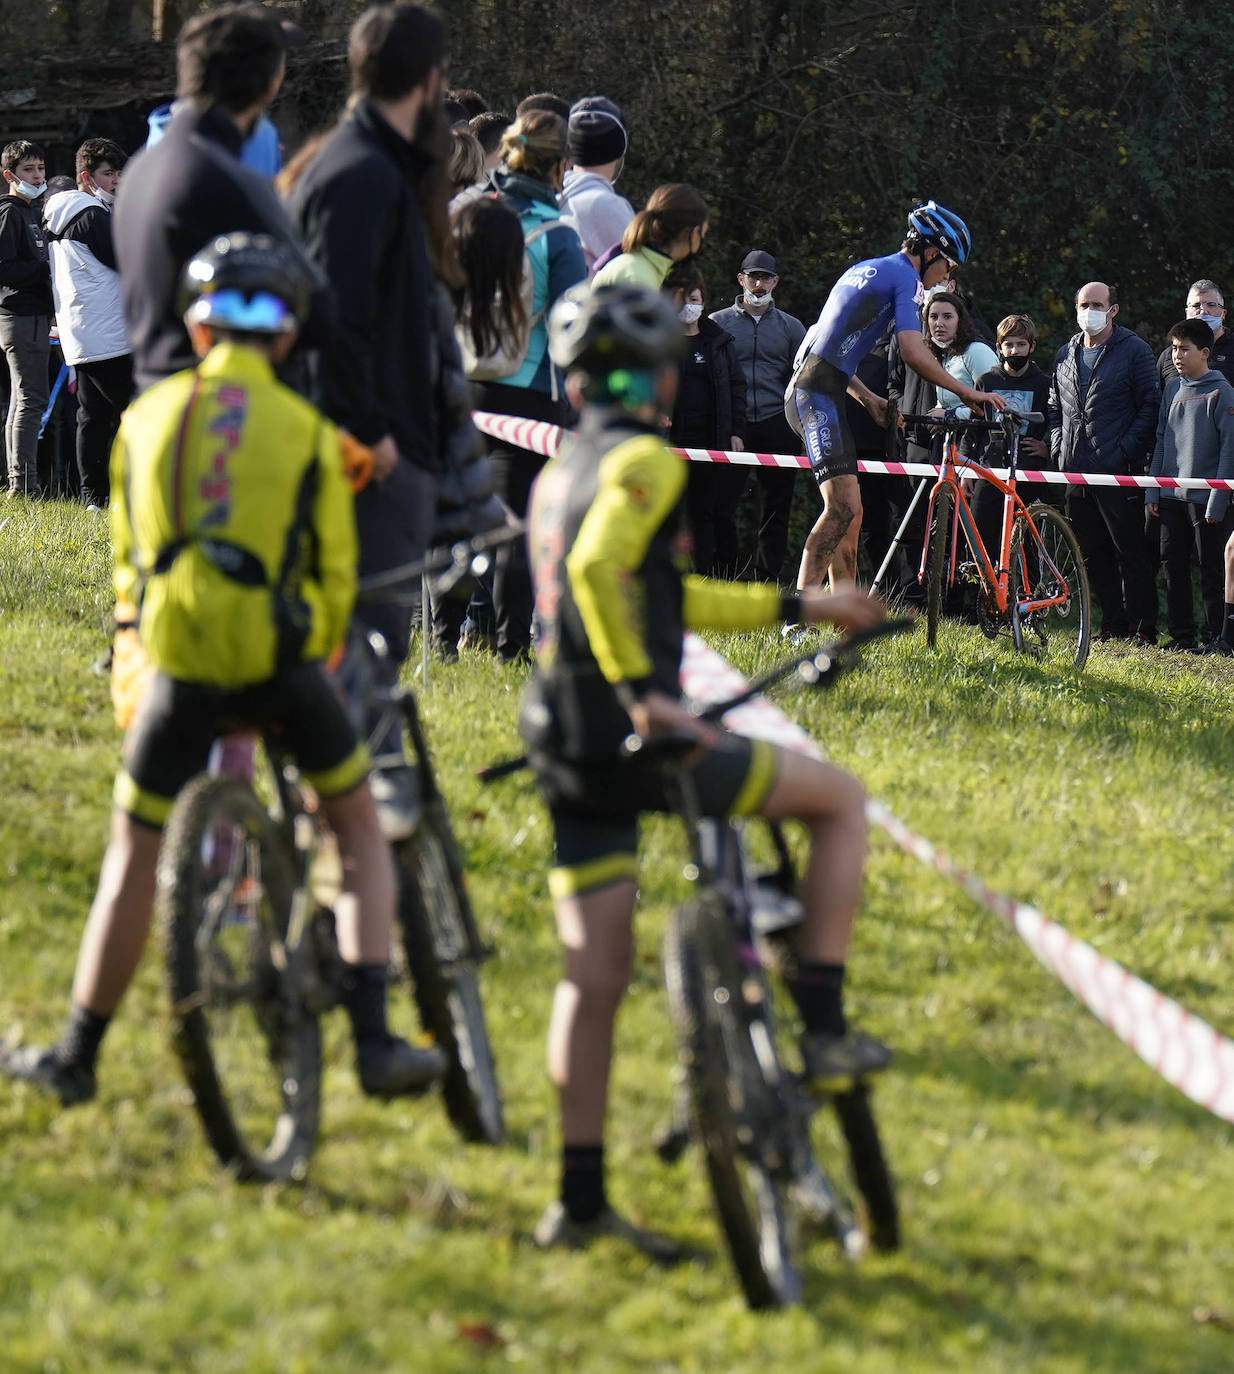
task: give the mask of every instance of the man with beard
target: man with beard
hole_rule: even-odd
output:
[[[310,256],[335,289],[337,321],[330,338],[310,361],[314,399],[334,422],[373,449],[375,479],[356,500],[361,577],[414,561],[425,553],[434,523],[439,455],[434,387],[438,366],[434,310],[435,278],[419,198],[436,162],[431,150],[444,86],[445,36],[441,21],[427,8],[402,0],[369,7],[352,26],[349,42],[351,96],[347,109],[296,185],[289,204]],[[416,818],[414,778],[404,759],[398,722],[374,746],[373,790],[388,838],[409,835]],[[362,607],[356,618],[382,634],[390,649],[389,670],[395,677],[410,648],[411,609],[386,603]]]

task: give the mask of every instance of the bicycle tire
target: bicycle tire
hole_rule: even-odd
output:
[[[1038,531],[1039,539],[1033,537],[1023,517],[1017,516],[1012,535],[1010,605],[1013,639],[1017,650],[1060,669],[1069,666],[1082,671],[1089,653],[1091,636],[1091,596],[1084,559],[1077,538],[1064,516],[1052,507],[1038,502],[1027,510]],[[1069,592],[1066,605],[1021,615],[1020,601],[1032,596],[1053,595],[1056,584],[1054,568],[1064,577]]]
[[[888,1166],[873,1112],[868,1084],[859,1084],[849,1092],[838,1094],[833,1098],[833,1104],[847,1148],[852,1178],[864,1202],[870,1244],[880,1251],[892,1251],[899,1248],[901,1241],[898,1203],[893,1179]]]
[[[664,961],[666,985],[689,1091],[694,1130],[702,1146],[714,1208],[746,1302],[754,1311],[798,1302],[802,1291],[793,1224],[784,1184],[754,1157],[750,1136],[769,1110],[751,1099],[764,1082],[741,1013],[740,975],[723,908],[714,893],[680,907],[670,920],[665,938]]]
[[[295,887],[293,863],[273,822],[250,788],[239,779],[202,775],[185,787],[173,808],[159,851],[155,911],[161,931],[170,999],[173,1042],[209,1142],[220,1161],[244,1180],[303,1179],[317,1136],[320,1111],[321,1042],[317,1018],[301,1006],[290,1004],[280,969]]]
[[[441,1089],[449,1120],[463,1138],[473,1143],[497,1144],[504,1136],[504,1111],[479,988],[478,968],[481,957],[460,857],[444,806],[437,799],[429,802],[415,834],[394,846],[399,876],[398,914],[403,949],[421,1024],[447,1056],[449,1064]]]
[[[952,526],[953,495],[950,489],[944,486],[937,491],[934,501],[929,532],[929,548],[927,564],[926,641],[928,646],[935,647],[938,630],[941,622]]]

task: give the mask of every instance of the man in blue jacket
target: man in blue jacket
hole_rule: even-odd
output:
[[[1151,348],[1132,331],[1114,323],[1119,308],[1115,288],[1103,282],[1089,282],[1076,293],[1076,317],[1081,331],[1059,350],[1055,358],[1049,405],[1052,456],[1062,470],[1086,473],[1144,474],[1152,449],[1160,400],[1155,361]],[[1156,643],[1157,599],[1154,571],[1146,543],[1143,493],[1138,488],[1075,486],[1067,488],[1066,512],[1081,545],[1102,617],[1101,639],[1128,638],[1135,644]]]

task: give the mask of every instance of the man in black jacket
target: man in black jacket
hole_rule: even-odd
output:
[[[164,137],[129,163],[115,210],[114,233],[137,389],[142,391],[159,379],[196,364],[177,300],[181,272],[191,257],[214,237],[240,230],[267,233],[300,251],[290,222],[268,182],[237,159],[244,140],[277,94],[283,77],[287,45],[304,37],[298,29],[285,27],[260,4],[224,4],[187,21],[177,40],[178,107]],[[325,334],[328,298],[324,284],[319,284],[304,341]]]
[[[1151,455],[1160,400],[1154,356],[1148,345],[1131,331],[1113,323],[1119,309],[1115,289],[1103,282],[1090,282],[1076,292],[1077,321],[1081,330],[1056,354],[1049,400],[1052,456],[1060,469],[1088,473],[1144,474]],[[1156,642],[1157,592],[1144,532],[1143,494],[1137,488],[1074,486],[1067,488],[1066,512],[1079,540],[1102,615],[1102,638],[1129,637],[1133,643],[1151,644]]]
[[[1185,317],[1202,319],[1212,330],[1214,342],[1210,353],[1209,366],[1223,375],[1234,385],[1234,335],[1225,328],[1226,310],[1223,292],[1212,279],[1200,279],[1193,283],[1188,290],[1185,308]],[[1172,361],[1172,344],[1168,342],[1157,358],[1157,373],[1162,390],[1179,374]]]
[[[434,391],[439,370],[434,319],[435,281],[420,204],[421,189],[436,163],[428,148],[442,99],[445,34],[439,18],[423,7],[403,1],[370,7],[353,25],[349,42],[352,99],[345,114],[297,182],[290,206],[309,253],[335,289],[339,318],[329,341],[311,361],[315,398],[329,417],[373,449],[375,482],[356,501],[361,577],[414,561],[423,555],[432,533],[440,459]],[[393,727],[375,746],[374,791],[387,835],[393,839],[411,832],[416,816],[414,780],[404,764],[400,731]],[[359,616],[388,641],[394,674],[409,652],[411,612],[405,605],[366,605]]]
[[[42,151],[32,142],[18,141],[5,146],[0,161],[8,194],[0,198],[0,346],[8,365],[11,398],[4,431],[9,495],[38,493],[37,451],[41,419],[49,394],[49,333],[52,302],[49,255],[37,203],[45,188],[45,165]]]

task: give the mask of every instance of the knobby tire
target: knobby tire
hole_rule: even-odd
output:
[[[242,1179],[279,1180],[303,1177],[317,1136],[320,1106],[321,1045],[317,1019],[302,1007],[289,1003],[274,951],[286,935],[295,887],[294,866],[274,823],[250,788],[239,779],[202,775],[190,783],[177,799],[161,842],[157,869],[156,916],[162,937],[171,1004],[173,1044],[190,1087],[208,1139],[218,1158]],[[215,890],[224,845],[230,855],[230,878]],[[248,900],[238,900],[237,868],[248,881]],[[255,1098],[250,1085],[254,1072],[267,1079]],[[241,1054],[235,1054],[230,1032],[237,1030]]]
[[[442,1085],[443,1100],[451,1123],[466,1141],[495,1144],[504,1137],[504,1116],[493,1051],[487,1029],[477,976],[481,954],[463,876],[463,866],[443,804],[436,798],[429,803],[414,836],[395,846],[399,875],[399,919],[405,955],[421,1023],[449,1059],[449,1067]]]
[[[1023,518],[1018,518],[1013,529],[1011,552],[1010,610],[1014,643],[1017,650],[1064,668],[1064,657],[1078,672],[1086,665],[1091,639],[1091,597],[1085,562],[1077,539],[1068,521],[1056,509],[1044,503],[1036,503],[1028,511],[1038,531],[1042,545],[1036,542]],[[1043,545],[1067,582],[1069,600],[1065,617],[1054,608],[1021,617],[1018,604],[1027,587],[1027,600],[1054,580],[1039,552]]]
[[[707,894],[675,911],[666,933],[664,958],[666,983],[688,1086],[694,1128],[703,1150],[715,1210],[746,1301],[753,1310],[774,1307],[799,1300],[801,1283],[784,1185],[760,1164],[746,1136],[769,1125],[767,1110],[749,1098],[763,1082],[741,1011],[740,975],[723,908],[715,894]]]

